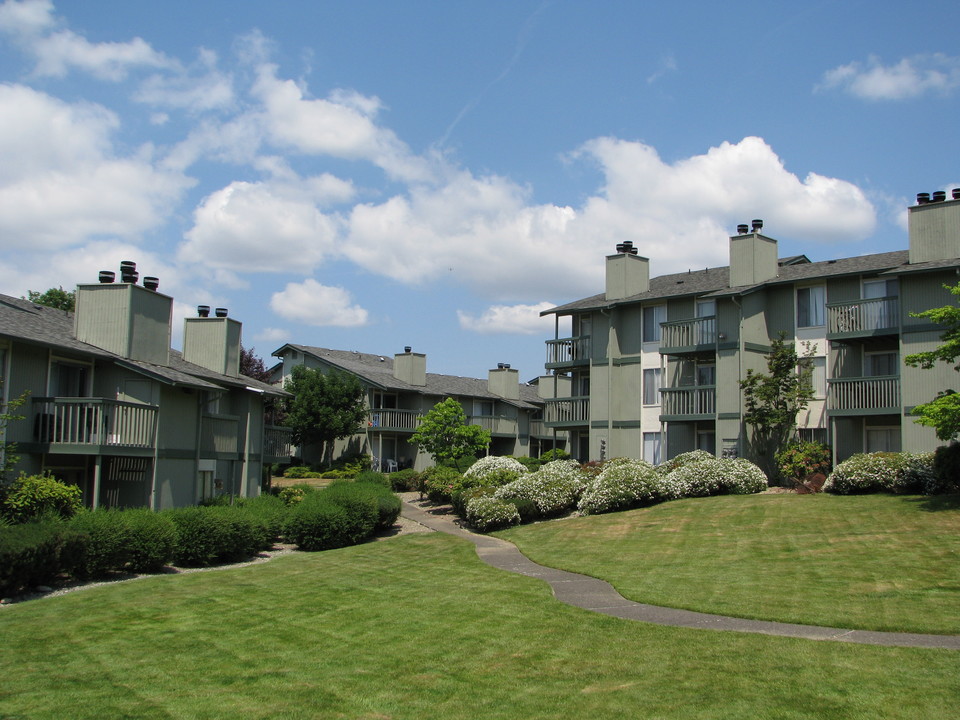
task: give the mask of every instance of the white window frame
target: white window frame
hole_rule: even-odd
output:
[[[658,367],[654,368],[647,368],[643,369],[642,405],[647,406],[661,406],[661,396],[659,391],[662,387],[662,369]],[[648,389],[651,377],[653,380],[653,384],[655,388],[653,392],[656,399],[652,402],[648,402]]]
[[[642,321],[641,336],[643,344],[660,344],[662,337],[662,330],[661,323],[667,321],[667,304],[652,305],[644,306],[642,310]],[[652,316],[652,323],[648,320],[648,310]],[[653,335],[653,339],[648,339],[648,332]],[[648,326],[652,324],[652,328]]]
[[[663,437],[661,432],[644,432],[642,437],[643,447],[643,459],[653,465],[658,465],[662,463],[663,459]],[[653,445],[652,452],[648,452],[648,441],[652,441]]]
[[[795,295],[795,314],[796,326],[798,329],[803,328],[824,327],[826,323],[826,285],[810,285],[796,288]],[[800,296],[803,291],[808,291],[807,312],[808,317],[807,319],[811,321],[806,324],[801,324],[800,310],[802,306]],[[813,291],[819,291],[822,295],[822,301],[814,305],[811,301],[813,300],[812,295]]]

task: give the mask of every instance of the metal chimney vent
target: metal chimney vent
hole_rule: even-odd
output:
[[[143,286],[147,289],[152,291],[156,291],[159,286],[159,278],[151,276],[146,276],[143,280]]]
[[[210,306],[206,305],[199,305],[197,308],[198,317],[204,318],[209,317],[210,310]]]
[[[102,284],[110,284],[114,282],[115,278],[115,273],[112,271],[99,271],[99,282]]]
[[[228,309],[220,307],[215,309],[215,316],[219,318],[224,318],[228,316]]]
[[[759,232],[763,227],[763,219],[753,219],[752,222],[752,231],[755,233]]]
[[[747,224],[737,224],[737,231],[738,235],[744,235],[748,233],[749,227]]]

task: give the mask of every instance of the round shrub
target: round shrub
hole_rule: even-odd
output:
[[[667,499],[663,484],[653,466],[642,460],[619,458],[604,464],[600,472],[585,488],[578,503],[578,510],[585,514],[596,514],[622,510]]]
[[[204,566],[220,562],[241,559],[254,554],[258,548],[258,541],[252,520],[235,507],[186,507],[163,512],[175,523],[177,530],[177,542],[174,554],[174,563],[183,566]]]
[[[832,466],[832,457],[831,448],[825,444],[816,442],[797,441],[789,443],[782,451],[776,453],[775,458],[778,472],[782,478],[793,484],[802,484],[811,474],[820,473],[825,476],[830,473]]]
[[[526,467],[515,458],[502,456],[488,456],[478,460],[464,472],[464,477],[478,479],[482,484],[493,485],[502,485],[528,472]]]
[[[349,530],[352,524],[347,509],[325,498],[323,492],[308,498],[294,508],[287,522],[284,533],[287,540],[297,545],[298,549],[305,551],[317,551],[343,547],[351,544],[349,537]]]
[[[369,537],[378,528],[379,514],[379,503],[375,493],[374,486],[367,484],[358,484],[351,481],[337,480],[319,494],[328,501],[340,505],[347,511],[349,524],[347,532],[349,540],[348,544],[355,544]]]
[[[699,497],[724,494],[747,494],[759,492],[767,488],[767,478],[760,468],[745,459],[719,459],[709,455],[709,458],[697,460],[681,465],[667,475],[666,480],[676,497]]]
[[[406,469],[397,471],[389,474],[389,481],[392,489],[396,492],[410,492],[418,490],[418,473],[410,467]]]
[[[520,523],[520,516],[518,510],[513,504],[490,496],[483,496],[472,499],[467,505],[467,521],[481,532],[488,532],[508,527]]]
[[[11,484],[0,501],[0,513],[13,522],[24,522],[51,513],[66,518],[73,516],[82,506],[81,498],[82,494],[79,487],[64,483],[49,475],[27,475],[22,474]]]
[[[837,465],[824,484],[824,491],[836,494],[859,494],[877,492],[890,488],[895,484],[900,463],[899,453],[870,453],[868,454],[855,454]]]
[[[125,511],[116,509],[100,509],[96,510],[84,510],[76,514],[69,522],[69,526],[87,538],[72,570],[73,574],[81,578],[99,578],[125,567],[130,558],[130,529],[125,520]]]
[[[744,458],[723,459],[719,461],[724,468],[724,474],[721,484],[721,494],[752,494],[762,492],[768,488],[768,478],[760,467]]]
[[[717,459],[714,455],[706,451],[700,449],[682,453],[671,459],[657,466],[657,471],[663,475],[667,475],[674,470],[687,464],[708,460]]]
[[[515,481],[498,489],[495,496],[510,502],[525,501],[533,504],[537,516],[548,517],[559,515],[574,508],[586,486],[585,476],[576,462],[568,460],[557,460],[548,463],[535,472],[522,476]],[[530,519],[522,510],[521,515],[524,520]]]
[[[956,492],[960,489],[960,443],[954,441],[948,445],[938,447],[934,454],[933,466],[936,477],[934,486],[930,488],[930,494]]]
[[[456,489],[455,485],[462,480],[462,475],[452,468],[442,466],[435,466],[425,470],[420,476],[423,490],[431,501],[437,503],[449,503],[452,498],[452,493]]]
[[[497,490],[497,488],[481,486],[466,488],[460,488],[454,491],[452,495],[451,502],[454,513],[459,517],[466,518],[466,509],[469,501],[475,498],[483,496],[492,496]]]
[[[257,533],[258,543],[258,550],[268,550],[281,537],[283,528],[288,512],[288,506],[281,497],[269,494],[264,494],[254,498],[242,498],[238,500],[238,505],[251,520]]]
[[[539,459],[542,465],[558,460],[567,460],[571,458],[570,453],[560,448],[555,448],[550,450],[546,451],[541,454]]]
[[[127,528],[128,566],[133,573],[157,573],[173,559],[177,536],[176,526],[169,517],[146,508],[125,510],[121,514]]]

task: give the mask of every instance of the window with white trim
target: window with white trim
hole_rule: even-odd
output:
[[[667,321],[667,309],[666,305],[644,306],[642,313],[642,341],[646,343],[660,342],[662,331],[660,324]]]
[[[643,369],[643,396],[642,400],[643,404],[647,406],[660,405],[661,401],[660,397],[661,381],[661,368]]]
[[[825,286],[810,286],[796,289],[796,315],[798,328],[825,326],[825,312],[826,290]]]

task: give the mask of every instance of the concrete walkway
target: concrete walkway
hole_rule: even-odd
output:
[[[542,579],[550,585],[556,598],[566,604],[615,617],[668,626],[753,633],[818,640],[829,640],[874,645],[949,649],[960,650],[960,636],[865,631],[744,619],[662,607],[633,602],[622,597],[609,583],[595,578],[539,565],[528,559],[511,543],[491,536],[475,533],[463,528],[448,508],[435,508],[416,500],[416,492],[403,496],[402,515],[433,530],[457,536],[473,542],[480,558],[493,567],[531,577]]]

